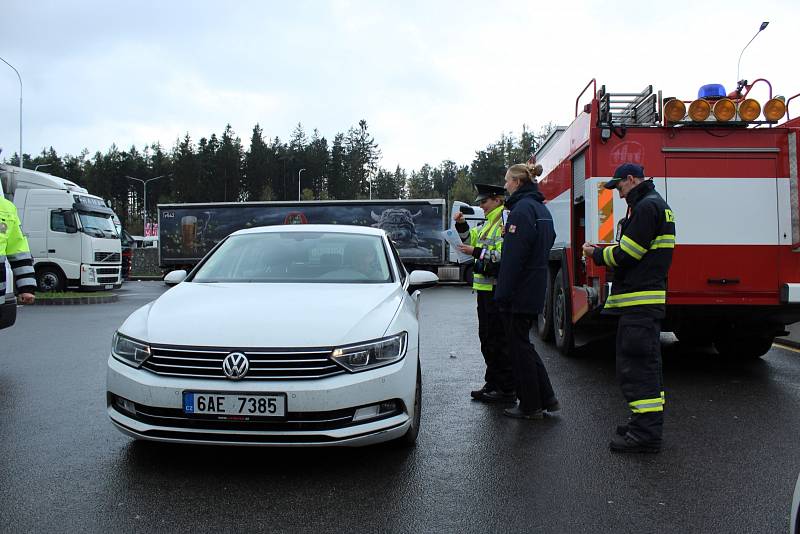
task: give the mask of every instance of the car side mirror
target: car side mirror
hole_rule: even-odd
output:
[[[183,281],[187,276],[187,270],[176,270],[170,272],[164,277],[164,281],[166,285],[176,285]]]
[[[62,212],[65,229],[66,233],[72,234],[77,233],[78,230],[74,212],[69,210]]]
[[[438,276],[431,272],[423,270],[414,270],[409,275],[409,281],[408,292],[412,294],[418,290],[432,287],[438,284],[439,280]]]

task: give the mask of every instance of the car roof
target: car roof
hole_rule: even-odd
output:
[[[352,225],[330,224],[290,224],[288,225],[275,225],[258,227],[240,230],[230,234],[235,235],[261,233],[300,232],[317,232],[338,233],[355,234],[375,236],[382,236],[386,235],[384,231],[378,228]]]

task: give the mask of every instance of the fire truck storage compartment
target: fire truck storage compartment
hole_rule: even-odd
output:
[[[776,158],[769,153],[759,157],[753,153],[736,153],[668,155],[665,159],[666,199],[675,214],[677,243],[669,278],[669,292],[677,298],[690,298],[711,290],[721,298],[718,303],[737,303],[728,298],[772,299],[779,289],[778,272],[779,247],[786,240],[781,237],[785,224],[781,219],[784,211],[788,211],[788,198],[780,198]],[[786,210],[779,209],[780,202],[787,203]]]

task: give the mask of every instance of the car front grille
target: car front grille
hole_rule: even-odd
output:
[[[110,263],[119,263],[121,259],[120,253],[104,252],[95,252],[94,259],[95,257],[95,262]]]
[[[101,268],[96,268],[96,273],[99,275],[117,275],[119,272],[119,268],[115,267],[111,268],[105,267]]]
[[[160,375],[218,379],[226,379],[222,366],[223,359],[232,352],[241,352],[249,359],[249,369],[243,380],[256,380],[317,379],[345,373],[344,369],[331,360],[331,349],[236,349],[181,347],[162,347],[152,346],[151,355],[143,364],[143,368]]]

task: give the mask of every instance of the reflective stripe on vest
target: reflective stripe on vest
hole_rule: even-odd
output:
[[[656,237],[653,241],[650,247],[651,250],[662,248],[675,248],[675,235],[669,234],[664,234]]]

